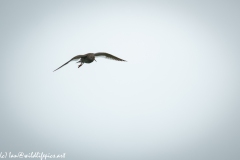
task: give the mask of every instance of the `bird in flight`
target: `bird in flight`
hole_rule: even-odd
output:
[[[76,63],[81,63],[78,67],[78,68],[82,66],[85,63],[91,63],[95,60],[96,62],[95,57],[103,57],[114,60],[119,61],[126,61],[124,60],[119,58],[108,53],[102,52],[98,52],[96,53],[88,53],[84,55],[78,55],[74,57],[64,64],[58,68],[53,71],[53,72],[59,69],[64,66],[70,62],[76,60],[80,60]]]

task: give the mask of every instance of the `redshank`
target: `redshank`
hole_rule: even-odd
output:
[[[78,68],[82,66],[85,63],[91,63],[95,60],[96,62],[95,57],[102,57],[100,56],[107,58],[118,61],[126,61],[124,60],[119,58],[108,53],[104,52],[98,52],[96,53],[88,53],[84,55],[78,55],[74,57],[64,64],[58,68],[53,71],[53,72],[59,69],[64,66],[70,62],[76,60],[80,60],[76,63],[81,63],[78,67]]]

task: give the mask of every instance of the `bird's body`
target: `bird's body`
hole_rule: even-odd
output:
[[[95,60],[95,56],[94,53],[89,53],[87,54],[83,57],[81,58],[79,62],[86,63],[91,63]]]
[[[122,61],[126,61],[110,54],[103,52],[99,52],[97,53],[88,53],[84,55],[78,55],[74,57],[64,64],[55,70],[54,71],[58,70],[59,69],[64,66],[70,62],[74,60],[80,60],[77,62],[81,63],[78,67],[78,68],[82,66],[85,63],[91,63],[95,60],[96,62],[95,57],[102,56],[113,60]]]

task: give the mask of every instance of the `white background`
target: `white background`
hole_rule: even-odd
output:
[[[240,132],[239,127],[240,115],[239,54],[240,20],[239,1],[89,1],[14,1],[0,0],[0,8],[1,76],[0,107],[1,119],[0,123],[1,127],[1,152],[10,151],[16,153],[22,151],[26,153],[33,152],[42,152],[54,154],[66,153],[66,159],[90,160],[124,160],[201,160],[238,160],[240,156]],[[129,62],[119,62],[101,58],[90,64],[84,64],[79,70],[75,62],[70,63],[56,72],[52,71],[76,55],[99,51],[108,52]]]

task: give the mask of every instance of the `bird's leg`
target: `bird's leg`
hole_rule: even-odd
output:
[[[82,66],[83,65],[82,61],[81,63],[78,67],[78,68]]]

